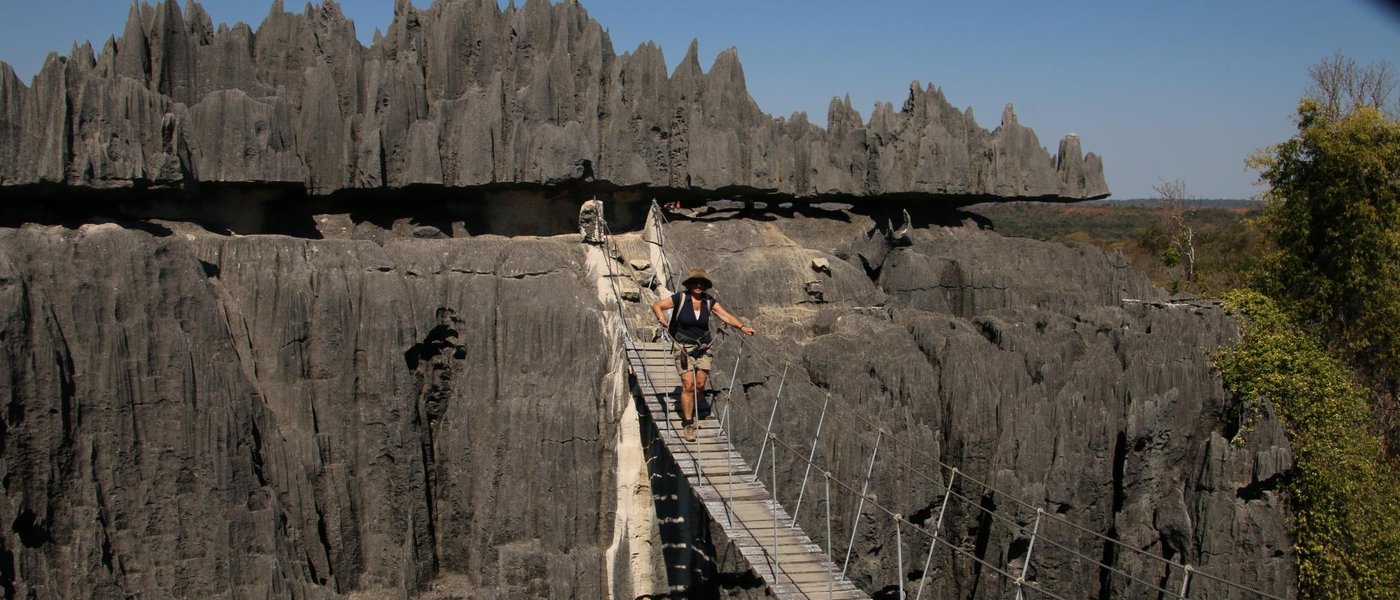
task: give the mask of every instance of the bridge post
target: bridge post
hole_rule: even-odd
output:
[[[781,577],[778,572],[781,568],[778,539],[778,508],[780,504],[778,500],[777,489],[778,482],[777,475],[777,443],[776,436],[770,432],[767,437],[772,440],[774,449],[774,456],[770,462],[772,481],[772,495],[774,506],[772,511],[773,519],[773,557],[774,565],[773,572],[775,583],[781,582]]]
[[[1024,592],[1025,578],[1028,572],[1041,519],[1044,513],[1043,508],[1037,508],[1036,519],[1028,546],[1027,551],[1020,576],[1014,581],[1017,588],[1017,600],[1024,600],[1025,597]]]
[[[877,436],[872,455],[862,489],[860,500],[853,521],[851,535],[843,565],[841,576],[844,579],[848,570],[849,562],[863,507],[868,492],[868,488],[879,446],[882,436],[884,430],[877,430]]]
[[[738,369],[744,348],[745,341],[741,336],[739,349],[736,355],[734,366],[731,375],[731,381],[727,389],[726,400],[728,403],[732,403],[732,397]]]
[[[723,503],[725,510],[727,524],[732,527],[732,510],[730,502],[733,497],[732,489],[733,479],[733,466],[732,462],[728,457],[728,453],[732,447],[729,428],[729,418],[730,406],[726,403],[721,419],[721,428],[724,432],[725,438],[725,462],[727,466],[726,493],[723,499]]]
[[[828,600],[833,596],[834,584],[834,563],[832,560],[832,543],[831,518],[830,485],[832,477],[831,472],[823,470],[825,489],[826,513],[826,543],[827,565],[829,578],[828,583]]]
[[[785,365],[775,400],[765,432],[765,436],[760,453],[754,467],[754,481],[757,482],[760,477],[762,461],[766,452],[771,435],[773,422],[781,400],[781,393],[784,386],[786,373],[789,365]]]
[[[1186,600],[1188,596],[1189,585],[1193,571],[1193,569],[1189,564],[1184,566],[1184,573],[1183,580],[1179,597],[1180,600]]]
[[[898,598],[902,599],[906,597],[904,590],[902,532],[901,534],[903,516],[895,513],[893,516],[895,521],[896,529],[897,561],[897,567],[896,578],[898,586]]]
[[[827,395],[824,401],[821,414],[807,462],[807,465],[796,506],[792,515],[792,526],[797,526],[797,520],[805,493],[805,487],[807,483],[813,463],[816,450],[822,430],[830,399],[830,395]]]
[[[929,551],[927,555],[923,570],[924,575],[921,577],[920,584],[915,600],[920,600],[927,577],[929,567],[934,550],[936,547],[947,506],[951,495],[953,484],[959,471],[954,467],[945,486],[945,492],[943,500],[932,536]]]

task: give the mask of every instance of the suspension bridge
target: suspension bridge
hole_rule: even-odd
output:
[[[683,440],[677,403],[681,383],[673,359],[673,345],[656,329],[646,301],[624,302],[615,271],[609,273],[621,319],[626,359],[633,381],[633,393],[693,494],[772,595],[779,598],[870,598],[873,594],[898,598],[949,597],[933,587],[953,587],[962,597],[1031,598],[1152,598],[1181,600],[1215,598],[1280,600],[1284,598],[1139,548],[1013,496],[940,461],[900,435],[882,429],[855,406],[800,378],[788,378],[788,368],[739,336],[722,337],[716,346],[731,345],[733,363],[716,362],[711,385],[720,384],[719,409],[711,419],[701,421],[696,442]],[[886,458],[907,479],[932,491],[938,508],[906,516],[871,492],[870,485],[883,444]],[[896,556],[892,573],[874,575],[864,591],[848,578],[858,533],[884,535],[892,530]],[[683,273],[676,265],[694,265],[665,244],[665,213],[653,202],[642,247],[659,278],[658,294],[664,295],[669,274]],[[741,360],[780,381],[768,413],[733,398]],[[818,456],[823,436],[844,435],[870,451],[862,477],[841,476],[828,458]],[[954,540],[946,526],[955,513],[977,524],[976,538],[1008,540],[1006,553],[992,553]],[[815,430],[798,439],[773,425],[785,400],[792,409],[817,414]],[[1036,569],[1042,563],[1097,574],[1097,590],[1063,585],[1072,579]],[[780,471],[778,452],[804,473],[795,496],[787,490],[789,512],[777,493],[779,483],[790,478]],[[760,441],[752,463],[745,459],[731,433],[741,425]],[[623,244],[607,231],[609,266],[639,252],[639,244]],[[852,518],[832,514],[837,506],[855,504]],[[805,503],[810,513],[818,505],[826,514],[799,520]],[[850,531],[833,531],[833,522],[849,521]],[[815,528],[819,541],[811,539],[803,526]],[[959,578],[959,561],[971,575]]]

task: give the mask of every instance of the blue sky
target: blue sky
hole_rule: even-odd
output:
[[[672,68],[683,56],[692,38],[698,39],[701,63],[707,70],[717,53],[731,46],[738,49],[752,95],[764,111],[781,117],[805,110],[813,122],[824,126],[830,97],[848,95],[867,119],[875,102],[902,103],[911,80],[939,85],[954,105],[973,108],[980,126],[994,129],[1006,102],[1014,103],[1020,123],[1032,127],[1052,152],[1065,132],[1079,133],[1085,149],[1103,155],[1107,179],[1115,198],[1147,197],[1158,180],[1183,180],[1196,198],[1245,198],[1257,193],[1254,174],[1243,167],[1244,158],[1256,149],[1284,140],[1294,131],[1290,118],[1306,83],[1306,68],[1338,50],[1364,64],[1384,59],[1400,70],[1400,13],[1377,0],[1257,0],[1145,2],[1118,0],[1068,0],[1063,2],[888,0],[873,2],[822,2],[818,0],[583,0],[583,5],[610,33],[616,52],[628,52],[647,39],[658,42]],[[0,59],[11,64],[27,84],[49,51],[67,52],[74,41],[92,40],[95,47],[122,30],[130,3],[122,0],[0,0]],[[346,0],[341,3],[365,43],[392,18],[393,0]],[[216,22],[260,22],[272,0],[208,0],[202,3]],[[300,12],[306,3],[289,1],[286,8]]]

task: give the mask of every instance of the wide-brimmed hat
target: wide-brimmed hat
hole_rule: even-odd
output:
[[[704,269],[698,268],[692,269],[688,278],[681,282],[682,288],[689,288],[692,283],[699,283],[707,290],[713,287],[712,281],[708,278]]]

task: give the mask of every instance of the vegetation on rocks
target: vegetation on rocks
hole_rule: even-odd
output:
[[[1232,211],[1223,203],[1199,202],[1183,207],[1184,185],[1174,181],[1160,201],[1146,204],[973,208],[994,220],[1005,234],[1088,242],[1119,251],[1168,290],[1222,297],[1242,321],[1243,341],[1216,354],[1216,364],[1228,388],[1247,406],[1271,405],[1288,434],[1296,462],[1287,485],[1294,513],[1300,597],[1321,599],[1400,598],[1400,362],[1400,111],[1400,104],[1388,105],[1397,82],[1388,62],[1361,67],[1340,54],[1317,64],[1308,73],[1312,82],[1297,111],[1298,134],[1249,158],[1265,187],[1262,206]],[[1185,253],[1195,251],[1194,273]]]
[[[1299,103],[1297,135],[1250,158],[1250,165],[1260,169],[1267,205],[1255,225],[1267,242],[1250,276],[1256,292],[1241,292],[1228,298],[1247,315],[1244,343],[1221,354],[1218,364],[1229,386],[1244,399],[1263,397],[1272,400],[1290,433],[1296,456],[1293,492],[1296,517],[1300,592],[1306,598],[1400,598],[1400,477],[1396,471],[1400,440],[1400,410],[1395,399],[1400,388],[1400,189],[1400,121],[1382,112],[1393,84],[1387,63],[1351,71],[1356,85],[1347,84],[1345,60],[1335,58],[1313,67],[1313,91]],[[1340,94],[1355,89],[1372,89],[1378,93]]]
[[[1354,384],[1346,364],[1329,355],[1313,335],[1299,327],[1276,302],[1256,291],[1238,290],[1226,294],[1226,305],[1242,317],[1243,337],[1241,344],[1219,351],[1215,361],[1229,389],[1244,400],[1268,399],[1289,435],[1296,461],[1289,487],[1295,512],[1300,593],[1306,598],[1400,598],[1400,477],[1384,455],[1380,438],[1372,429],[1366,388]]]
[[[1338,113],[1315,99],[1303,99],[1298,111],[1299,134],[1251,160],[1262,169],[1261,179],[1269,185],[1267,206],[1257,224],[1272,244],[1264,253],[1252,280],[1257,288],[1274,299],[1300,323],[1317,323],[1329,346],[1340,357],[1356,366],[1359,376],[1376,390],[1376,416],[1393,450],[1400,447],[1400,413],[1394,400],[1400,387],[1400,253],[1400,124],[1373,106],[1360,106],[1348,113]]]

